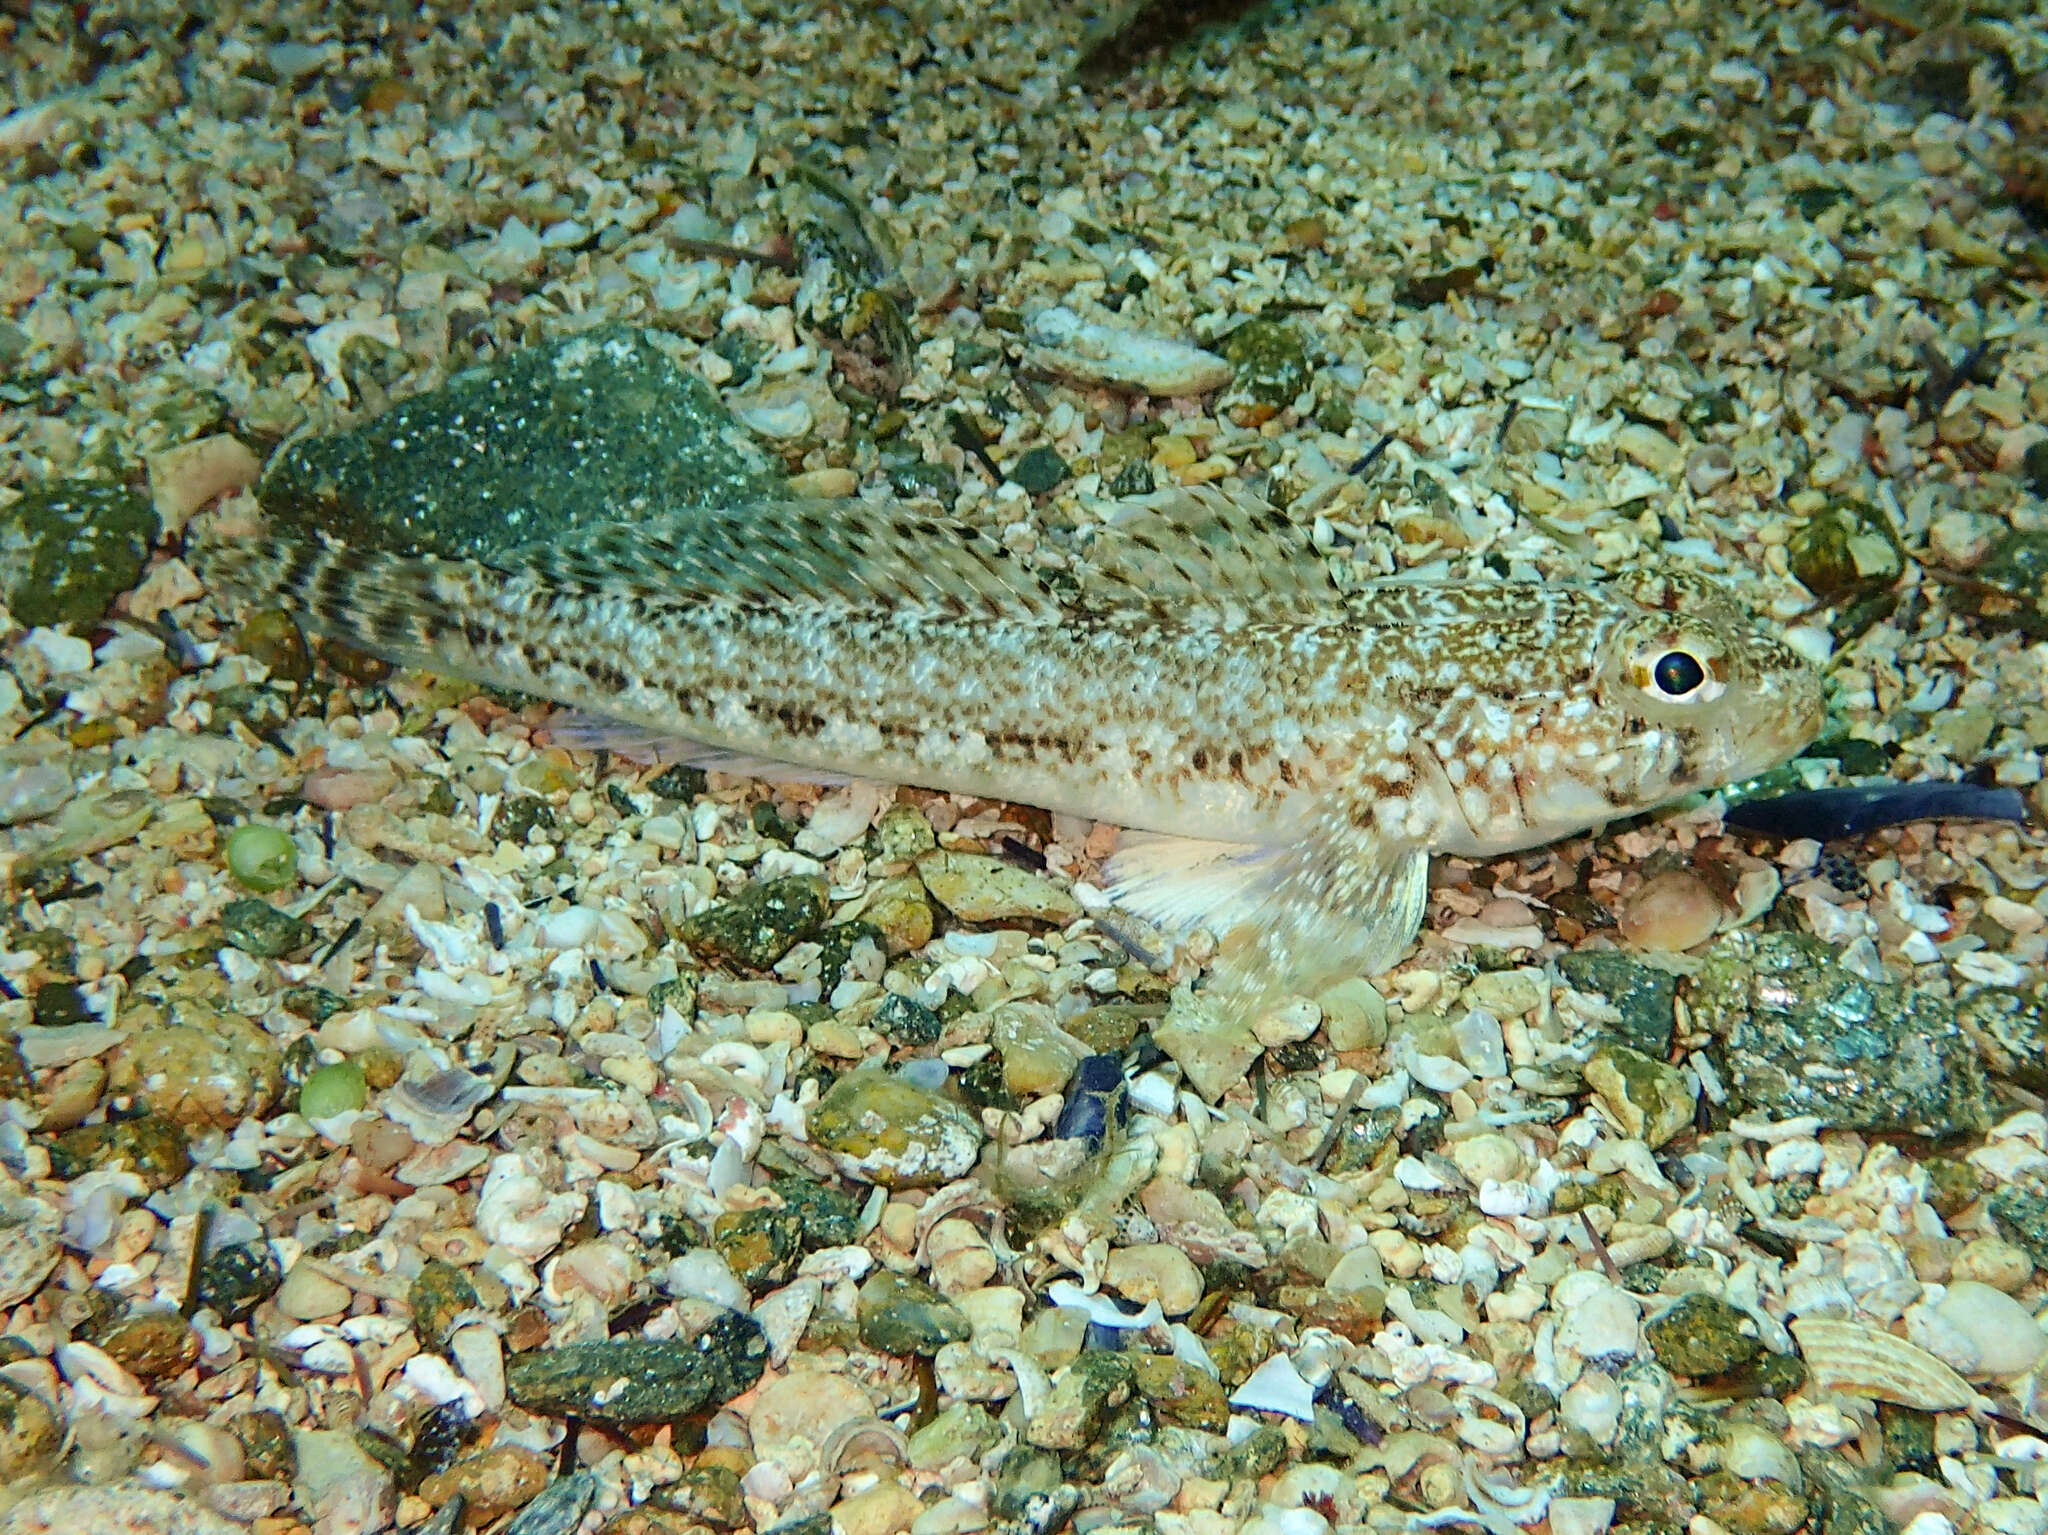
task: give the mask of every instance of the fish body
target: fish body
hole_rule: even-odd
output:
[[[208,579],[248,598],[295,608],[316,628],[388,658],[538,695],[740,757],[1037,805],[1143,832],[1111,865],[1114,898],[1168,928],[1209,927],[1221,940],[1216,989],[1241,1010],[1395,961],[1421,922],[1429,852],[1491,854],[1536,845],[1777,764],[1813,738],[1823,718],[1817,677],[1710,589],[1665,576],[1602,584],[1380,582],[1345,591],[1280,513],[1211,491],[1176,491],[1131,505],[1072,568],[1041,572],[964,525],[874,503],[799,503],[716,510],[600,530],[573,543],[489,564],[306,545],[236,545],[211,552]]]

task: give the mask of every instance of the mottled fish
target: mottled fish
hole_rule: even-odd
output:
[[[1032,804],[1133,829],[1108,870],[1119,904],[1175,932],[1205,926],[1220,942],[1210,987],[1239,1015],[1351,973],[1375,973],[1398,959],[1423,918],[1429,853],[1495,854],[1540,844],[1778,764],[1815,737],[1824,716],[1818,678],[1802,660],[1699,580],[1647,573],[1601,584],[1381,581],[1346,591],[1283,514],[1212,490],[1176,490],[1126,505],[1072,565],[1043,571],[967,526],[890,504],[788,503],[703,511],[596,530],[560,545],[484,562],[257,541],[213,549],[203,567],[212,583],[250,600],[297,609],[313,627],[391,660],[525,692],[750,759]]]

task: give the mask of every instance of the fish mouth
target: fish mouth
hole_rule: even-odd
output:
[[[1794,675],[1780,679],[1768,679],[1758,686],[1752,705],[1731,733],[1726,754],[1733,768],[1730,779],[1752,776],[1790,759],[1819,736],[1826,723],[1825,701],[1818,677]]]

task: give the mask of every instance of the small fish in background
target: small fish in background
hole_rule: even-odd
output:
[[[299,611],[310,626],[389,660],[537,695],[738,758],[1025,803],[1130,829],[1107,871],[1116,903],[1177,934],[1206,927],[1219,949],[1204,995],[1237,1019],[1397,960],[1420,928],[1431,852],[1488,856],[1544,843],[1780,764],[1815,737],[1824,717],[1819,677],[1707,583],[1673,574],[1638,574],[1605,584],[1383,581],[1344,591],[1298,530],[1271,506],[1198,487],[1125,503],[1059,587],[977,530],[898,505],[852,501],[713,509],[607,528],[492,563],[255,540],[210,548],[201,569],[216,590]]]
[[[2024,822],[2027,804],[2021,790],[1942,781],[1888,782],[1800,791],[1743,801],[1728,807],[1723,819],[1728,827],[1786,839],[1810,838],[1825,843],[1919,820],[1979,819]]]

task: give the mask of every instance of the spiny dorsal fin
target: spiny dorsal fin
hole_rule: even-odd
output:
[[[562,583],[626,590],[667,600],[776,608],[808,603],[848,610],[912,611],[1042,622],[1056,621],[1062,610],[1033,572],[988,536],[962,523],[894,503],[844,500],[775,502],[690,510],[598,527],[556,544],[517,551],[501,562],[507,569]]]
[[[1253,497],[1205,486],[1177,487],[1121,503],[1083,554],[1088,567],[1080,577],[1083,603],[1107,609],[1165,605],[1184,617],[1191,613],[1225,621],[1314,621],[1341,614],[1344,600],[1326,565],[1303,534],[1282,512]]]

